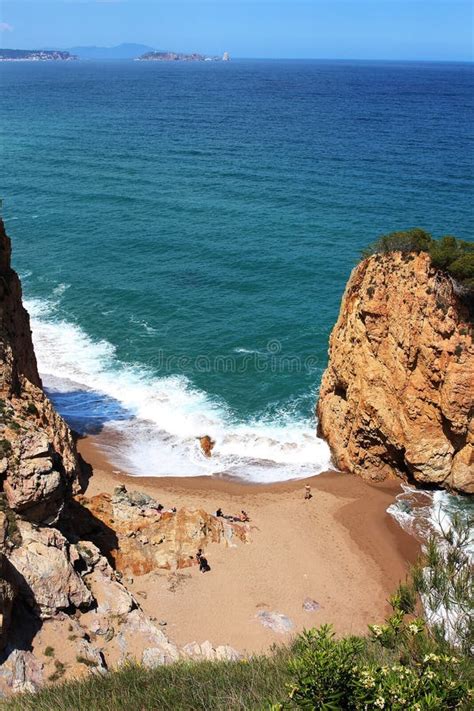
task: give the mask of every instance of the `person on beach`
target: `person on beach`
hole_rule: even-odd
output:
[[[312,498],[311,489],[310,485],[306,484],[308,485],[305,485],[305,494],[304,498],[305,500],[309,500]]]
[[[216,517],[223,517],[223,512],[222,508],[218,508],[215,514]]]
[[[202,553],[202,549],[199,549],[196,555],[199,565],[199,569],[201,573],[209,572],[211,569],[206,558],[204,557]]]
[[[243,522],[249,522],[250,520],[250,519],[247,513],[243,510],[241,510],[241,515],[240,520]]]

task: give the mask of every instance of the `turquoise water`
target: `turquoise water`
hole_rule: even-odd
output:
[[[314,403],[326,357],[328,336],[336,318],[344,286],[362,248],[382,232],[419,225],[438,235],[447,233],[472,238],[472,66],[467,64],[245,61],[228,63],[164,64],[129,62],[1,65],[2,164],[1,187],[5,220],[30,311],[40,370],[57,406],[76,429],[98,433],[117,466],[138,474],[231,474],[269,482],[316,472],[329,465],[327,446],[315,437]],[[209,462],[200,455],[195,437],[207,433],[216,438],[215,457]]]

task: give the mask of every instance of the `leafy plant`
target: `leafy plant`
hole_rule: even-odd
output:
[[[66,669],[66,665],[58,660],[54,660],[55,671],[49,675],[48,680],[53,683],[55,683],[59,681],[65,673]]]
[[[365,249],[362,254],[364,258],[368,257],[374,254],[383,254],[395,251],[410,252],[414,252],[429,251],[432,241],[431,235],[427,232],[420,228],[414,228],[409,230],[394,232],[387,235],[383,235]]]
[[[460,285],[468,291],[474,291],[474,243],[459,239],[450,235],[435,239],[427,232],[420,228],[414,228],[409,230],[394,232],[380,237],[362,252],[363,259],[373,255],[389,253],[395,251],[400,251],[406,255],[413,253],[426,252],[430,254],[432,264],[436,268],[446,272]]]
[[[464,653],[469,654],[474,647],[474,592],[471,557],[469,552],[474,522],[470,517],[463,517],[458,513],[453,515],[449,527],[438,521],[439,534],[431,536],[428,541],[425,555],[415,568],[412,574],[414,590],[419,594],[423,603],[426,618],[432,632],[439,643],[444,642],[458,646]]]
[[[447,270],[453,277],[456,280],[467,288],[474,290],[474,253],[470,251],[467,253],[463,254],[448,265]]]
[[[290,671],[294,678],[294,683],[290,687],[289,698],[297,707],[304,709],[329,709],[345,708],[353,693],[355,680],[354,670],[356,662],[363,648],[363,641],[355,636],[336,641],[330,625],[323,625],[318,629],[314,629],[303,633],[296,642],[294,650],[296,656],[290,662]]]
[[[88,667],[97,667],[97,662],[81,655],[77,655],[75,660],[79,663],[84,665]]]
[[[297,657],[289,664],[294,678],[289,687],[288,701],[279,708],[295,708],[319,711],[386,709],[393,711],[415,710],[468,709],[473,698],[468,674],[459,656],[450,652],[442,653],[428,634],[423,619],[405,620],[402,610],[395,610],[385,625],[371,627],[374,649],[370,652],[362,639],[353,637],[337,640],[328,625],[301,635],[295,651]],[[383,663],[384,653],[387,661]]]
[[[10,454],[12,450],[12,446],[10,441],[6,439],[0,439],[0,457],[4,457],[9,455]]]
[[[38,410],[34,403],[33,402],[29,402],[25,407],[24,409],[25,413],[29,415],[36,416],[38,415]]]

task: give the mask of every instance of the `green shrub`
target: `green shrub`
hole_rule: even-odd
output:
[[[453,278],[467,288],[474,290],[474,252],[470,251],[458,257],[448,265],[447,269]]]
[[[10,441],[6,439],[0,439],[0,457],[10,456],[12,450],[12,446]]]
[[[431,255],[433,265],[438,268],[443,270],[447,269],[452,262],[460,255],[461,250],[460,246],[461,242],[452,236],[445,236],[437,240],[432,242],[429,250]]]
[[[299,638],[294,647],[295,656],[289,665],[294,681],[290,687],[289,698],[298,708],[317,709],[346,708],[354,692],[355,674],[356,664],[364,645],[360,638],[350,637],[335,641],[331,626],[323,625],[322,627],[305,632]]]
[[[368,257],[374,254],[382,254],[395,251],[412,252],[429,251],[432,241],[432,236],[421,228],[414,228],[409,230],[394,232],[387,235],[383,235],[363,251],[363,256]]]
[[[330,627],[324,626],[317,630],[313,630],[301,636],[296,649],[296,658],[289,664],[295,681],[289,687],[288,701],[280,707],[327,711],[342,709],[361,711],[368,709],[389,709],[393,711],[416,710],[469,708],[470,693],[468,680],[461,670],[459,657],[452,654],[438,654],[428,651],[418,660],[415,656],[383,664],[367,661],[363,639],[351,637],[337,641]],[[425,634],[423,621],[414,620],[404,625],[398,620],[398,634],[405,639],[401,646],[406,646],[409,640]],[[380,627],[373,626],[375,644],[386,645]]]
[[[26,414],[34,416],[38,416],[38,410],[34,403],[30,402],[29,402],[27,406],[25,406],[24,410]]]
[[[97,663],[96,661],[81,655],[77,655],[79,656],[76,656],[76,661],[79,663],[84,665],[88,667],[93,667],[91,668],[97,667]]]
[[[66,669],[66,665],[58,660],[55,660],[54,664],[55,666],[55,671],[47,677],[49,682],[54,683],[59,681],[65,673]]]
[[[448,273],[455,281],[466,289],[474,291],[474,243],[459,239],[450,235],[435,239],[427,232],[420,228],[414,228],[409,230],[390,233],[382,236],[364,250],[362,254],[363,258],[395,251],[401,251],[407,256],[411,253],[428,252],[434,267]]]
[[[458,513],[452,516],[451,528],[445,530],[441,529],[441,538],[433,536],[429,539],[424,558],[414,569],[412,575],[414,590],[420,595],[424,605],[426,618],[434,637],[439,645],[455,642],[467,656],[474,647],[474,591],[471,558],[469,550],[474,522],[470,516],[462,516]]]

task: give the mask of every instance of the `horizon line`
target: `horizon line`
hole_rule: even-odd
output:
[[[298,57],[292,56],[269,57],[237,56],[229,52],[232,60],[275,61],[287,60],[294,61],[332,61],[347,62],[354,61],[377,62],[396,62],[459,63],[474,64],[474,58],[455,58],[451,59],[439,58],[391,57],[355,57],[319,56]],[[0,51],[5,50],[13,51],[17,50],[24,51],[71,51],[71,47],[66,48],[50,47],[0,47]],[[134,61],[136,57],[110,58],[105,57],[91,58],[84,58],[78,57],[78,61]],[[76,47],[86,48],[109,49],[114,49],[121,46],[121,44],[141,44],[137,43],[125,42],[118,45],[105,46],[97,45],[76,45]],[[160,49],[151,51],[163,51],[175,52],[183,54],[190,54],[194,52],[208,56],[219,56],[214,54],[208,54],[194,50],[184,51],[178,50]]]

